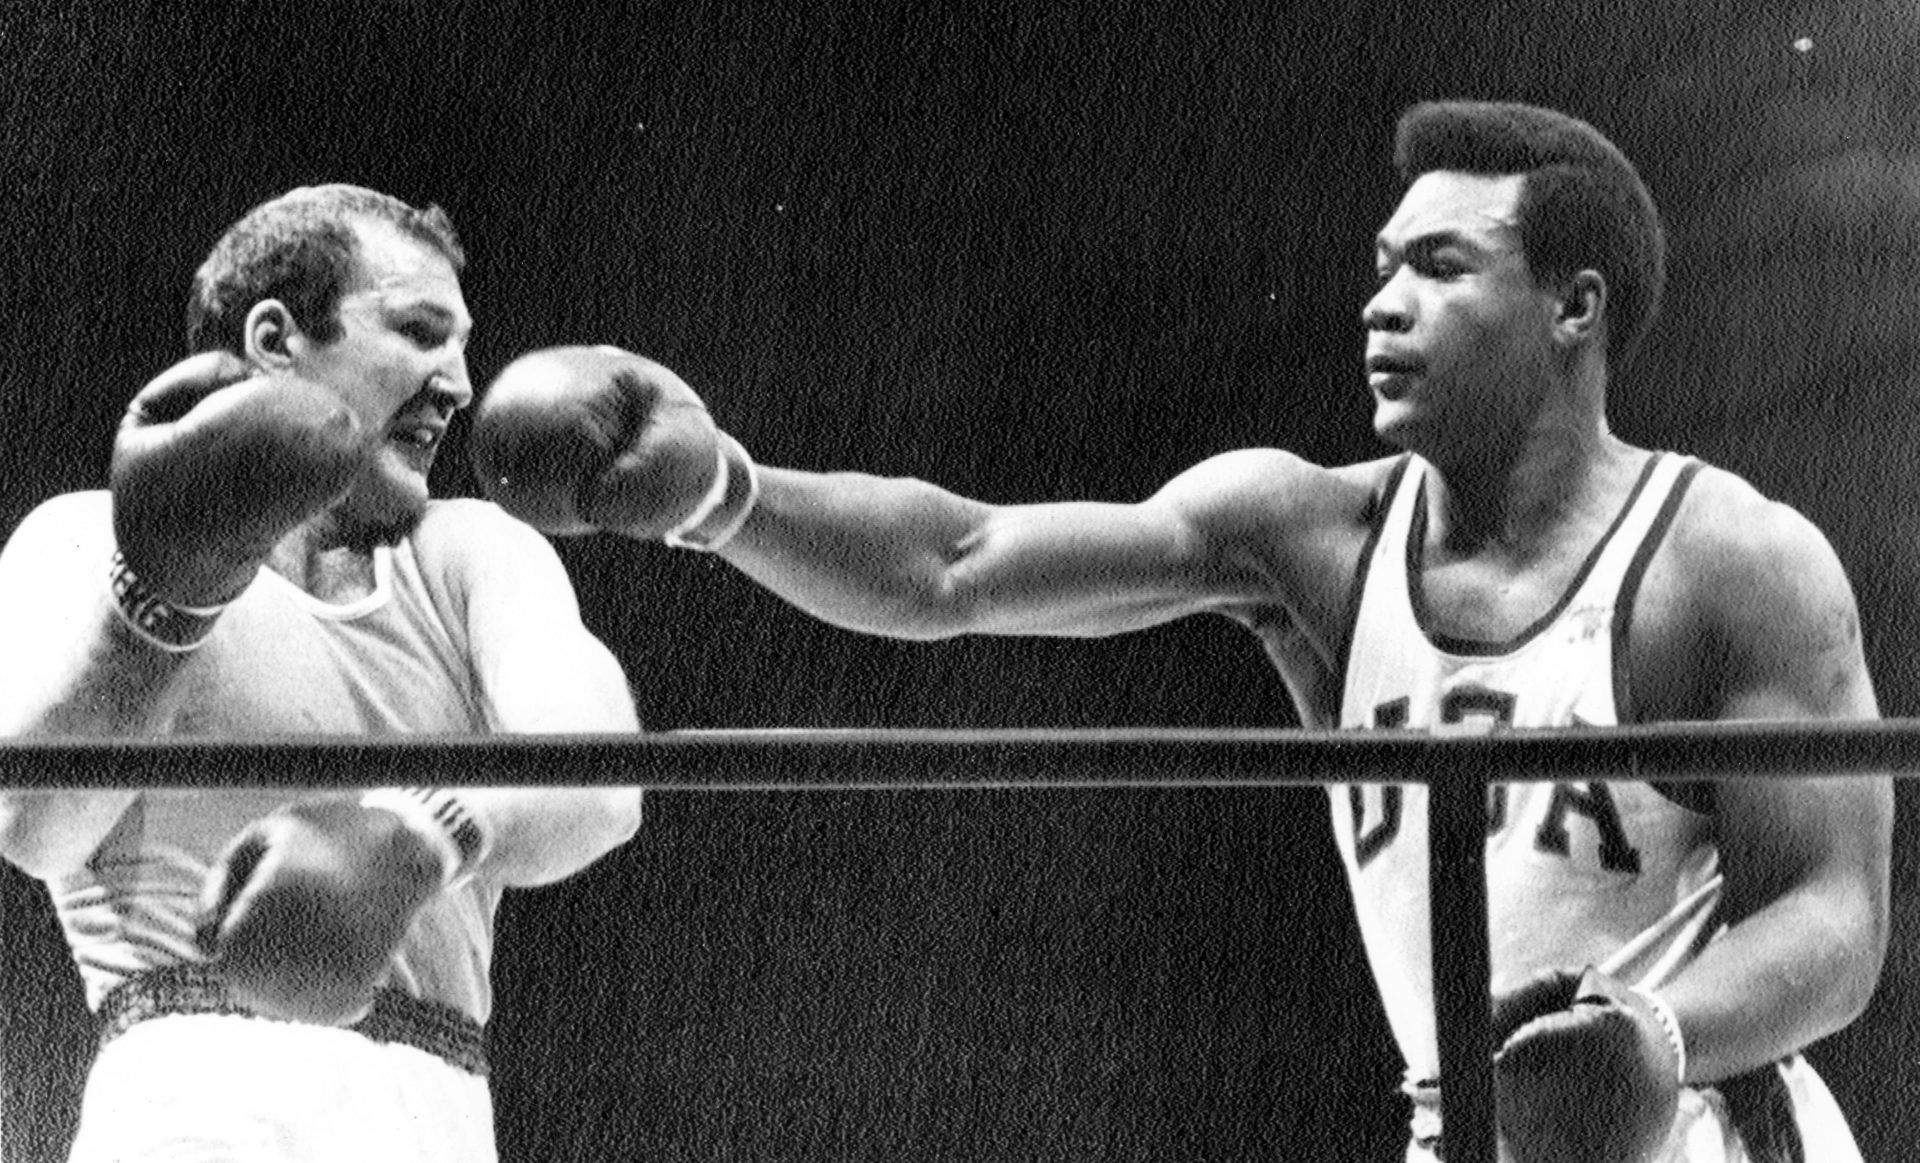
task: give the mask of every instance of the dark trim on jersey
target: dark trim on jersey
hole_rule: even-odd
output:
[[[1624,725],[1640,722],[1640,713],[1634,695],[1629,648],[1631,623],[1640,586],[1655,554],[1673,524],[1684,496],[1702,468],[1700,461],[1690,461],[1680,469],[1669,492],[1623,576],[1612,625],[1614,702],[1617,720]],[[1712,783],[1648,781],[1650,787],[1676,805],[1701,814],[1710,814],[1716,804]]]
[[[1590,549],[1579,570],[1550,609],[1534,622],[1506,641],[1494,642],[1453,637],[1432,632],[1422,584],[1427,507],[1424,502],[1426,478],[1422,478],[1406,548],[1409,597],[1417,626],[1433,646],[1449,653],[1471,657],[1495,657],[1514,652],[1543,632],[1563,614],[1598,563],[1603,552],[1634,508],[1646,487],[1655,467],[1666,454],[1657,452],[1649,456],[1625,501],[1604,533]]]
[[[1412,454],[1404,453],[1397,459],[1381,489],[1376,494],[1377,510],[1373,517],[1346,600],[1342,624],[1342,637],[1337,656],[1340,662],[1337,678],[1343,705],[1346,678],[1351,662],[1351,648],[1355,637],[1360,609],[1374,557],[1402,481],[1412,459]]]

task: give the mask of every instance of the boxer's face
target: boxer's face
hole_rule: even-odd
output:
[[[1414,181],[1377,239],[1376,262],[1381,287],[1365,307],[1368,380],[1376,402],[1376,432],[1394,444],[1419,450],[1472,448],[1475,441],[1497,436],[1533,415],[1554,367],[1553,323],[1559,298],[1535,281],[1521,248],[1515,213],[1525,180],[1519,175],[1492,176],[1443,171],[1424,174]]]
[[[360,222],[357,270],[338,303],[339,336],[323,344],[307,340],[297,350],[297,372],[339,390],[376,444],[361,478],[332,514],[344,528],[375,540],[391,541],[411,529],[423,513],[428,495],[428,474],[453,413],[471,402],[472,392],[464,352],[472,324],[453,265],[437,249],[380,221]]]

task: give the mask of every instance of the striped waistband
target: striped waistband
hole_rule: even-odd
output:
[[[373,1041],[410,1046],[435,1056],[457,1068],[483,1078],[489,1075],[483,1030],[478,1023],[454,1007],[413,997],[389,986],[379,990],[369,1015],[347,1029]],[[170,1015],[220,1014],[270,1021],[241,1005],[211,973],[200,965],[182,964],[137,974],[109,991],[99,1010],[102,1046],[144,1020]]]

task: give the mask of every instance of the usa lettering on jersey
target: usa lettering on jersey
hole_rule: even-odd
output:
[[[1612,791],[1605,782],[1555,783],[1543,817],[1533,831],[1533,847],[1542,854],[1571,859],[1573,847],[1569,824],[1577,816],[1582,827],[1593,829],[1599,864],[1606,871],[1632,875],[1641,872],[1641,856],[1629,840]],[[1348,788],[1349,816],[1356,862],[1363,870],[1401,835],[1405,788],[1396,785],[1355,785]],[[1479,687],[1462,687],[1443,693],[1436,733],[1486,732],[1511,724],[1516,698],[1512,694]],[[1508,826],[1510,786],[1495,784],[1488,789],[1487,836],[1497,835]],[[1372,725],[1387,730],[1407,726],[1410,702],[1403,696],[1375,706]]]

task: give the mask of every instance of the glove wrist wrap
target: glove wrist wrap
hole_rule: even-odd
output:
[[[108,595],[114,610],[124,624],[140,639],[164,651],[178,654],[194,650],[209,636],[226,603],[202,607],[190,607],[171,602],[152,589],[128,564],[122,551],[117,548],[111,559],[106,579]]]
[[[441,858],[443,888],[452,888],[467,881],[486,858],[492,847],[492,834],[482,819],[451,790],[438,788],[390,787],[369,790],[361,796],[361,807],[384,809],[399,816],[407,828],[424,840]]]
[[[1649,990],[1635,988],[1634,993],[1646,1003],[1659,1020],[1676,1055],[1678,1080],[1684,1085],[1687,1072],[1687,1051],[1680,1025],[1671,1007],[1665,1000]]]
[[[741,444],[724,432],[718,432],[716,444],[716,473],[708,493],[689,515],[662,537],[669,546],[709,552],[720,550],[743,527],[758,501],[760,488],[757,466]]]

